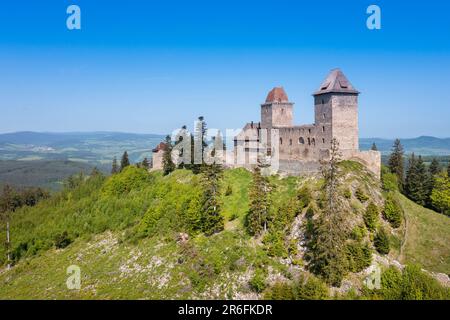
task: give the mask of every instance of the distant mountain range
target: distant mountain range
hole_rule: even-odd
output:
[[[0,160],[52,160],[79,161],[99,166],[108,165],[114,157],[120,158],[124,151],[128,151],[131,162],[141,161],[145,157],[151,157],[151,151],[165,136],[154,134],[140,134],[116,132],[80,132],[60,133],[38,132],[17,132],[13,133],[0,134]],[[450,138],[441,138],[422,136],[417,138],[407,139],[400,139],[406,153],[413,153],[424,155],[450,155]],[[359,145],[362,150],[369,150],[373,142],[384,155],[391,151],[394,139],[362,138]]]
[[[414,152],[414,153],[426,156],[446,156],[450,155],[450,138],[439,138],[428,136],[421,136],[416,138],[400,139],[402,145],[404,149],[407,154]],[[374,142],[379,150],[382,154],[387,154],[391,152],[392,146],[394,142],[394,139],[368,138],[360,138],[360,149],[365,150],[369,150]]]

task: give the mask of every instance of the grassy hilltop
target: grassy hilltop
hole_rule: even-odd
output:
[[[429,274],[436,272],[450,274],[450,218],[418,206],[396,192],[395,196],[404,212],[400,227],[394,229],[381,215],[386,195],[378,181],[357,163],[347,161],[340,164],[343,175],[339,185],[352,233],[347,254],[351,263],[341,286],[337,289],[328,285],[309,270],[307,235],[315,216],[320,214],[322,180],[316,177],[270,177],[272,205],[270,211],[273,222],[263,236],[249,236],[245,226],[246,216],[249,209],[249,189],[252,183],[252,173],[244,169],[226,169],[220,184],[224,230],[212,235],[205,235],[195,229],[201,192],[200,176],[186,170],[177,170],[166,176],[159,172],[149,172],[130,166],[119,174],[106,178],[101,175],[92,176],[56,194],[32,207],[23,207],[12,214],[11,227],[12,249],[15,266],[6,271],[6,248],[0,245],[0,299],[184,299],[298,298],[302,299],[339,298],[448,298],[448,290],[441,287]],[[372,201],[378,209],[377,224],[387,230],[391,245],[389,255],[379,254],[375,248],[374,234],[364,226],[364,214]],[[368,290],[361,284],[367,274],[366,268],[378,262],[384,270],[383,281],[395,279],[391,288],[374,291]],[[66,286],[66,268],[75,264],[81,268],[81,290],[69,290]],[[418,264],[428,271],[423,273],[417,266],[407,266],[402,273],[391,266],[400,264]],[[311,192],[307,197],[300,192],[306,188]],[[2,225],[2,239],[6,236]]]

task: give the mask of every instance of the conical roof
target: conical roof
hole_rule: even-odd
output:
[[[321,85],[318,90],[312,95],[318,95],[328,93],[347,93],[360,94],[352,85],[340,69],[333,69],[326,78]]]
[[[278,102],[288,102],[288,97],[286,93],[283,88],[284,87],[274,87],[268,94],[265,102],[267,103]]]

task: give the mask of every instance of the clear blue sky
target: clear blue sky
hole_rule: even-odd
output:
[[[23,131],[118,131],[150,133],[166,133],[184,124],[192,126],[192,121],[199,115],[205,116],[209,126],[216,128],[239,128],[247,121],[259,119],[260,104],[273,86],[283,85],[290,99],[295,102],[295,121],[299,123],[313,123],[313,102],[311,94],[319,85],[331,68],[340,67],[360,92],[360,137],[412,137],[422,135],[450,137],[450,2],[442,0],[416,1],[373,0],[339,1],[233,0],[183,1],[43,0],[28,1],[16,0],[0,3],[0,132]],[[69,31],[66,27],[66,7],[71,4],[80,5],[82,13],[82,31]],[[366,28],[366,8],[371,4],[380,5],[382,12],[382,30],[371,31]]]

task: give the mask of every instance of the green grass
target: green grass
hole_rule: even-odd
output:
[[[417,263],[421,265],[426,269],[432,271],[450,274],[450,218],[446,216],[420,206],[411,201],[402,195],[398,195],[401,204],[405,212],[406,220],[406,238],[400,259],[402,263]]]

